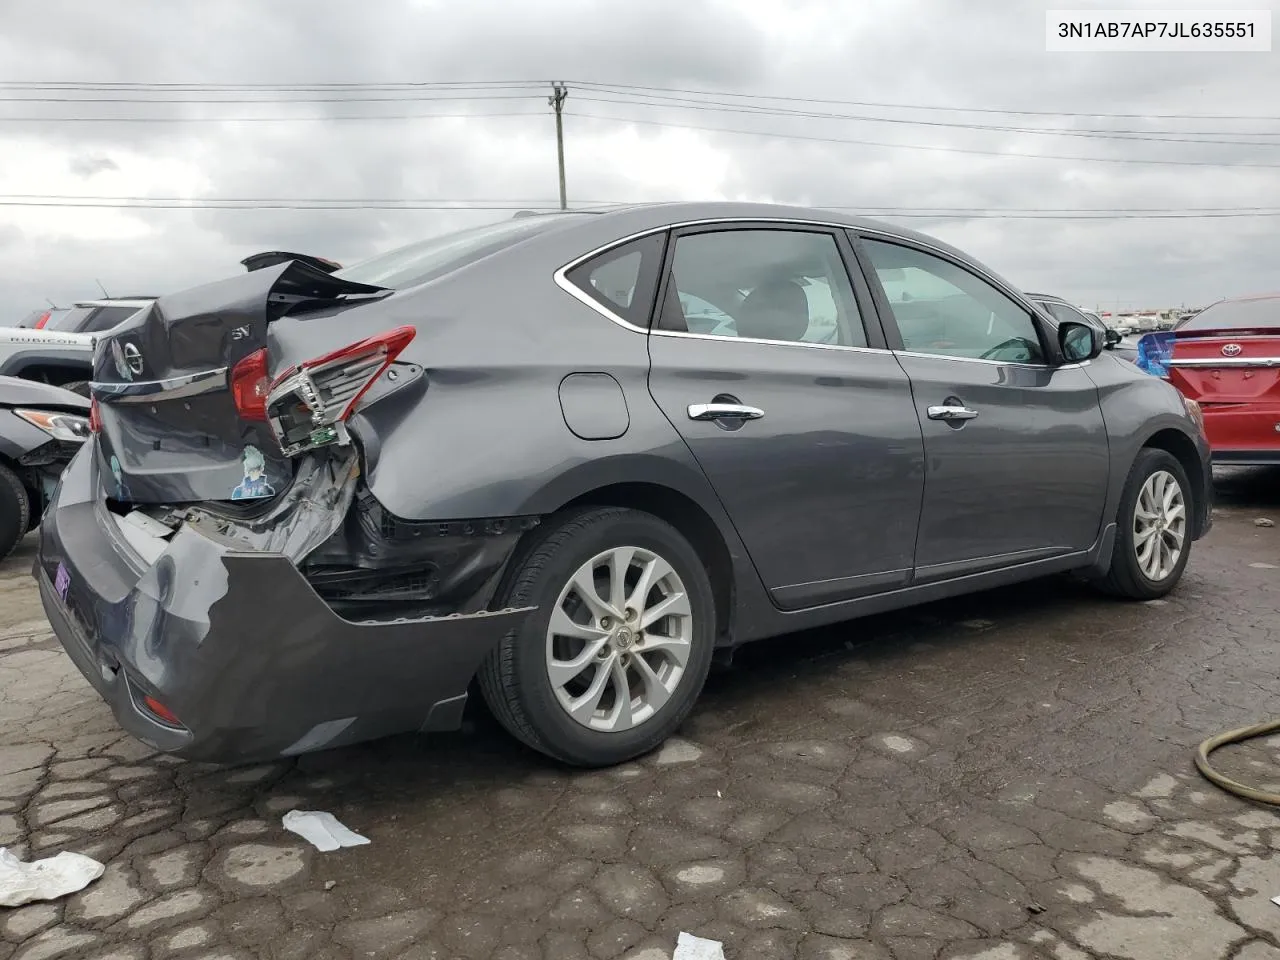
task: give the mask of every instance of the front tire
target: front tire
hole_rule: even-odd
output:
[[[19,477],[6,466],[0,464],[0,560],[7,558],[32,526],[31,503],[29,496]]]
[[[482,667],[478,678],[485,700],[500,723],[524,744],[574,766],[597,767],[615,765],[655,749],[675,731],[690,712],[709,671],[716,632],[714,594],[703,563],[689,542],[667,523],[649,514],[622,508],[594,508],[563,518],[526,554],[503,599],[508,607],[536,605],[539,610],[504,638]]]
[[[1104,591],[1116,596],[1137,600],[1156,600],[1172,591],[1181,578],[1191,553],[1193,512],[1192,489],[1181,463],[1167,451],[1145,447],[1138,455],[1127,479],[1117,514],[1117,533],[1109,573],[1098,584]]]

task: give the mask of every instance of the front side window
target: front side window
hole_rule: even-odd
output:
[[[868,239],[863,244],[889,302],[906,351],[970,359],[1037,364],[1046,362],[1032,314],[991,284],[947,260],[905,246]]]
[[[868,345],[856,299],[835,239],[830,233],[795,230],[741,229],[678,235],[671,261],[671,276],[661,318],[663,329],[769,341],[852,346]]]

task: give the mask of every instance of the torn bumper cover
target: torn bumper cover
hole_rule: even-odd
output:
[[[256,550],[185,524],[140,552],[137,534],[97,496],[96,461],[88,448],[69,466],[42,526],[34,572],[46,613],[63,647],[129,733],[158,750],[212,762],[242,762],[323,749],[402,732],[456,728],[474,672],[501,637],[520,624],[532,608],[383,622],[354,622],[338,616],[317,595],[287,554]]]

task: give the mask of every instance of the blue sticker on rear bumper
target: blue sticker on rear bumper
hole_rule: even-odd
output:
[[[64,563],[59,562],[55,576],[54,584],[55,590],[62,602],[66,604],[67,595],[70,585],[71,577]]]
[[[253,499],[273,497],[275,493],[273,486],[268,482],[265,473],[266,466],[263,454],[254,446],[245,446],[243,454],[244,477],[242,481],[233,490],[231,500]]]
[[[118,459],[113,454],[110,458],[110,466],[112,474],[117,486],[117,495],[116,499],[122,502],[129,502],[131,498],[127,484],[124,480],[121,468]]]

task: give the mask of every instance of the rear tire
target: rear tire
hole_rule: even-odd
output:
[[[31,504],[28,494],[21,481],[8,467],[0,464],[0,560],[7,558],[29,530],[32,523],[31,512]]]
[[[502,599],[508,607],[536,605],[539,610],[503,639],[482,667],[478,677],[483,696],[498,721],[521,742],[562,762],[585,767],[605,767],[623,762],[657,748],[680,726],[694,705],[709,671],[716,633],[714,596],[704,563],[686,539],[665,522],[649,514],[622,508],[594,508],[560,518],[525,554]]]
[[[1117,516],[1117,529],[1110,570],[1096,585],[1105,592],[1118,597],[1144,601],[1160,598],[1172,591],[1181,578],[1190,556],[1194,514],[1193,489],[1180,462],[1168,452],[1160,449],[1143,448],[1134,462],[1122,493]]]

